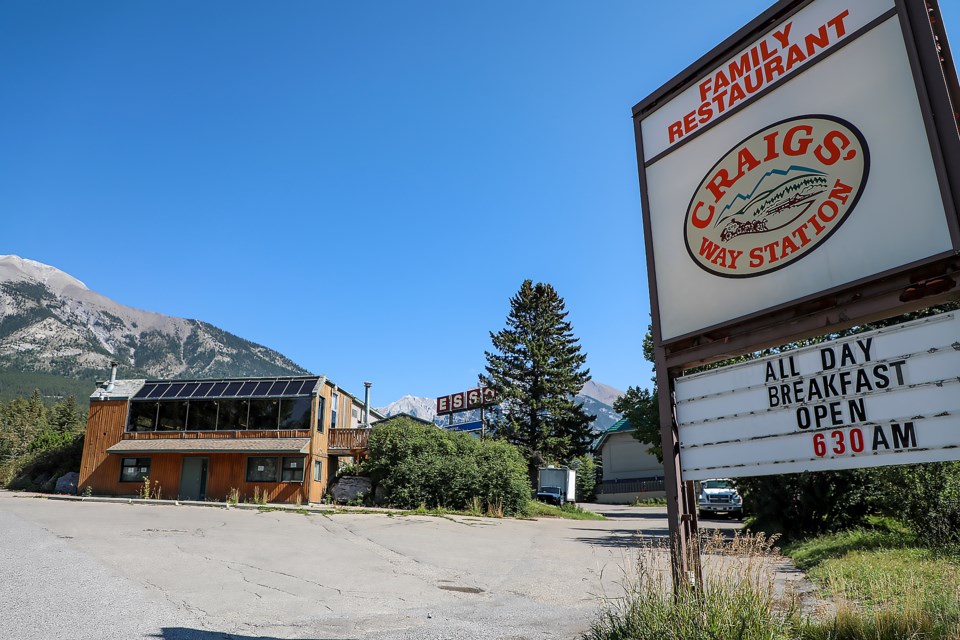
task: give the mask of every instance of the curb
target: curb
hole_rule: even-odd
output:
[[[226,509],[253,510],[268,509],[272,511],[291,511],[296,512],[305,510],[312,513],[322,513],[335,510],[334,506],[319,506],[303,505],[298,507],[294,505],[237,503],[231,504],[220,502],[214,502],[179,500],[164,500],[133,498],[86,496],[52,495],[33,494],[14,496],[25,498],[38,498],[57,501],[145,505],[150,506],[177,506],[202,507]]]

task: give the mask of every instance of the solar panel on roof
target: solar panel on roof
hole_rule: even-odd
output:
[[[186,384],[180,392],[180,397],[189,398],[193,397],[197,397],[196,391],[200,387],[200,383],[191,382]]]
[[[206,397],[222,397],[223,393],[227,386],[228,386],[226,382],[218,382],[213,385],[211,390]]]
[[[232,382],[226,385],[226,389],[219,395],[224,396],[237,396],[242,384],[241,382]]]
[[[267,393],[270,396],[283,396],[288,386],[293,386],[295,383],[298,389],[299,387],[299,381],[296,382],[284,380],[280,380],[272,384]]]
[[[157,384],[149,393],[146,397],[149,398],[157,398],[161,396],[165,392],[168,387],[168,384]]]
[[[184,388],[185,384],[179,383],[181,384],[170,384],[167,389],[161,397],[166,399],[179,397],[180,391]]]
[[[213,383],[207,382],[200,382],[195,392],[195,397],[206,397],[213,387]]]
[[[139,399],[147,397],[147,394],[155,388],[156,384],[154,383],[145,383],[141,388],[133,397],[135,399]]]
[[[314,388],[317,382],[318,381],[312,380],[310,381],[305,381],[301,394],[304,395],[308,395],[313,392]]]
[[[258,383],[254,390],[250,395],[257,396],[265,396],[269,395],[269,392],[273,385],[273,381],[265,381]]]
[[[134,396],[133,400],[166,400],[177,399],[271,397],[276,398],[303,397],[311,395],[319,379],[288,378],[284,379],[271,378],[265,379],[207,381],[156,381],[146,382]]]

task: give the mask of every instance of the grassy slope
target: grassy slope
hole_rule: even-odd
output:
[[[934,550],[919,545],[910,531],[890,520],[877,520],[875,528],[854,530],[815,538],[787,546],[784,550],[837,604],[838,614],[836,624],[845,631],[841,638],[888,638],[911,637],[936,639],[945,638],[960,639],[960,553]],[[821,628],[822,633],[809,633],[810,638],[830,638],[827,628]]]

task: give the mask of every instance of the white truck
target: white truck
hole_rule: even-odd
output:
[[[565,467],[551,466],[539,468],[539,479],[536,497],[539,500],[561,506],[566,502],[575,503],[576,495],[576,471]]]
[[[728,514],[734,517],[741,518],[743,514],[743,504],[742,499],[732,481],[728,479],[710,479],[699,482],[698,499],[698,513],[700,518],[705,518],[709,515],[718,515],[722,513]]]

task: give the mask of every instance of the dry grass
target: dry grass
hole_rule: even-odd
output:
[[[802,614],[798,595],[775,576],[783,561],[772,537],[743,535],[726,538],[717,533],[700,541],[704,570],[702,593],[689,588],[672,593],[668,551],[662,543],[649,543],[641,549],[636,565],[623,581],[623,595],[606,598],[590,631],[582,637],[590,640],[960,640],[960,559],[920,547],[883,548],[874,535],[847,533],[810,540],[806,548],[792,548],[834,606],[811,615]],[[886,539],[896,544],[905,540],[899,534]]]
[[[718,533],[700,540],[703,559],[703,591],[687,588],[672,592],[668,549],[660,542],[651,542],[641,548],[636,565],[623,577],[623,596],[604,599],[603,608],[588,633],[583,636],[586,640],[775,640],[791,638],[800,621],[799,609],[793,596],[779,588],[774,578],[782,559],[774,546],[775,538],[761,535],[737,535],[728,539]]]

